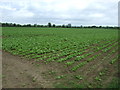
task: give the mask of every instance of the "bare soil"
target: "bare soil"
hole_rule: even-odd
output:
[[[51,83],[45,79],[43,79],[41,75],[42,75],[41,73],[49,69],[43,65],[40,67],[39,68],[33,65],[28,61],[20,58],[21,57],[14,56],[9,53],[3,51],[2,54],[2,66],[3,64],[2,70],[3,68],[2,73],[3,77],[2,82],[3,88],[47,88],[45,87],[49,88],[52,87]]]

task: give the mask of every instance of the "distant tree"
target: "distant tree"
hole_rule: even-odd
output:
[[[77,28],[80,28],[80,26],[77,26]]]
[[[11,23],[8,23],[9,28],[11,25]]]
[[[68,28],[68,25],[65,25],[66,28]]]
[[[20,24],[16,24],[17,27],[21,27],[21,25]]]
[[[7,25],[4,23],[2,23],[2,27],[5,27]]]
[[[65,25],[63,23],[62,27],[65,28]]]
[[[43,27],[48,27],[48,25],[43,25]]]
[[[78,28],[76,26],[72,26],[72,28]]]
[[[14,22],[13,26],[15,27],[16,25]]]
[[[55,23],[54,25],[53,23],[53,27],[56,27]]]
[[[26,27],[25,23],[23,26],[24,27]]]
[[[5,26],[9,26],[9,24],[8,23],[4,23]]]
[[[57,25],[58,28],[59,26],[59,28],[63,26],[59,25]]]
[[[41,27],[41,25],[37,25],[37,27]]]
[[[40,25],[40,27],[45,27],[42,25]]]
[[[82,28],[84,26],[81,25],[80,27]]]
[[[31,27],[31,24],[27,24],[27,27]]]
[[[35,27],[37,27],[37,24],[32,25]]]
[[[71,28],[71,24],[66,25],[69,27],[67,28]]]
[[[48,23],[48,27],[51,27],[52,26],[50,22]]]
[[[92,26],[92,28],[96,28],[96,26]]]

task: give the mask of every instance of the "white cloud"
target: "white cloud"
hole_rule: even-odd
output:
[[[6,6],[0,6],[0,9],[5,9],[15,11],[16,9],[17,8],[13,8]]]
[[[14,16],[20,18],[21,17],[22,18],[26,18],[27,16],[27,18],[35,16],[33,15],[35,14],[26,10],[21,10],[16,12],[15,11]]]
[[[98,13],[94,13],[90,15],[90,17],[97,18],[102,18],[100,17],[104,18],[104,14]]]
[[[26,23],[34,23],[45,24],[49,22],[52,22],[58,24],[66,24],[70,22],[71,23],[74,25],[82,25],[80,24],[89,25],[95,24],[108,25],[117,25],[117,9],[118,1],[120,0],[2,0],[0,4],[0,9],[2,9],[2,22],[7,22]]]

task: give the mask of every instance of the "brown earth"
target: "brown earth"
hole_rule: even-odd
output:
[[[8,53],[3,51],[2,54],[2,76],[3,74],[2,78],[3,76],[2,82],[3,88],[37,88],[35,87],[40,88],[44,88],[48,87],[46,88],[52,87],[51,83],[48,81],[42,78],[41,73],[49,69],[43,65],[40,67],[39,68],[35,66],[30,63],[29,62],[29,61],[19,58],[21,57],[14,56]]]

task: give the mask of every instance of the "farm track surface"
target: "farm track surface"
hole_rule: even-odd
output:
[[[41,73],[42,72],[46,70],[48,68],[42,67],[43,68],[39,67],[41,68],[36,67],[25,60],[21,59],[20,57],[14,56],[8,53],[3,51],[2,54],[2,62],[3,68],[2,73],[3,77],[2,75],[3,78],[2,83],[3,86],[1,87],[6,88],[34,88],[32,87],[37,88],[41,88],[52,87],[50,82],[42,78]]]

